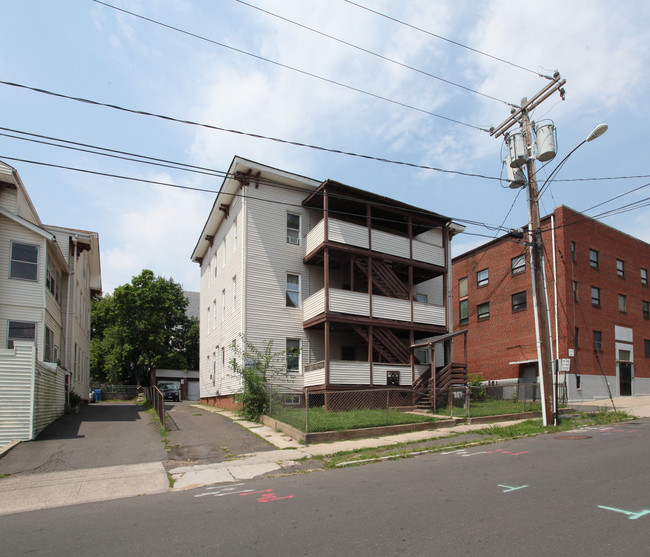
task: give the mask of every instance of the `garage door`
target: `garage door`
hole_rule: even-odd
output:
[[[199,400],[199,381],[188,380],[187,388],[187,392],[188,400],[195,400],[193,401]]]

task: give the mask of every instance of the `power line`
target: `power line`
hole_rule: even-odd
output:
[[[100,0],[91,0],[94,2],[115,10],[163,27],[192,37],[229,50],[281,67],[324,82],[335,85],[381,100],[412,110],[457,124],[482,131],[489,131],[478,126],[466,123],[456,119],[439,114],[417,107],[374,93],[328,78],[261,56],[202,36],[130,11],[107,3]]]
[[[538,72],[498,57],[447,38],[403,21],[367,7],[350,0],[343,0],[346,2],[357,7],[402,25],[455,45],[468,50],[525,71],[552,80],[551,77],[543,75]]]
[[[105,103],[80,97],[76,97],[40,88],[33,87],[22,84],[0,80],[0,84],[24,89],[43,94],[87,104],[99,106],[137,115],[153,117],[168,121],[190,125],[218,131],[240,135],[257,139],[262,139],[295,146],[326,152],[354,157],[386,163],[439,172],[498,181],[498,177],[489,176],[423,165],[346,151],[309,144],[227,128],[173,117],[141,110],[132,109],[113,104]]]
[[[450,85],[464,90],[507,105],[511,107],[517,106],[509,102],[441,77],[380,54],[326,33],[305,25],[242,0],[235,0],[239,3],[267,14],[286,22],[327,38],[345,45],[388,62],[389,62]]]

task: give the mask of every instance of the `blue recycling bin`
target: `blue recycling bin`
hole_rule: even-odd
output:
[[[102,400],[102,390],[100,389],[95,389],[95,401],[98,402]]]

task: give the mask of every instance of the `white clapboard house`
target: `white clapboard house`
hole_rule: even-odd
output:
[[[84,399],[88,400],[89,388],[90,324],[91,299],[93,295],[101,292],[99,245],[97,233],[43,224],[16,170],[0,161],[0,445],[8,441],[32,439],[48,424],[63,413],[68,390],[73,390]]]
[[[296,389],[324,390],[384,388],[388,385],[412,387],[445,362],[444,350],[436,351],[436,361],[431,365],[429,347],[413,347],[429,339],[449,334],[450,240],[461,229],[450,218],[330,180],[322,182],[235,157],[219,192],[191,258],[201,266],[200,301],[200,397],[203,402],[229,408],[240,384],[228,364],[235,353],[232,343],[241,343],[243,338],[259,347],[271,339],[275,350],[287,350],[284,384]]]

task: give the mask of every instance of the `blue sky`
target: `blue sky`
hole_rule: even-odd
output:
[[[512,1],[357,0],[359,4],[530,70],[521,69],[381,17],[343,0],[249,0],[260,8],[483,94],[474,93],[381,59],[296,26],[234,0],[106,0],[111,4],[194,34],[468,125],[463,125],[301,74],[144,20],[89,0],[23,0],[5,3],[0,24],[0,80],[132,109],[330,148],[496,178],[503,174],[504,143],[477,129],[497,125],[509,115],[509,106],[533,95],[548,82],[534,72],[548,75],[558,69],[567,80],[565,102],[556,94],[534,111],[533,120],[551,119],[558,128],[558,162],[601,121],[610,125],[607,134],[575,151],[541,199],[542,214],[563,203],[581,211],[637,188],[642,188],[586,213],[592,216],[650,196],[649,178],[565,182],[561,179],[641,176],[650,174],[647,151],[650,43],[647,39],[650,4],[632,0],[615,5],[602,0],[528,2]],[[0,134],[31,133],[225,171],[235,155],[321,180],[329,178],[465,221],[479,222],[454,240],[454,255],[476,246],[495,234],[494,226],[519,227],[527,220],[525,194],[495,181],[366,160],[241,136],[100,107],[0,84]],[[181,283],[186,290],[199,290],[199,267],[189,259],[214,199],[214,194],[176,189],[38,165],[16,159],[97,171],[217,191],[222,179],[57,148],[0,135],[0,158],[17,169],[44,223],[97,231],[100,235],[103,287],[108,293],[146,268]],[[639,207],[602,221],[650,243],[650,208]],[[542,181],[554,167],[553,163],[537,172]]]

